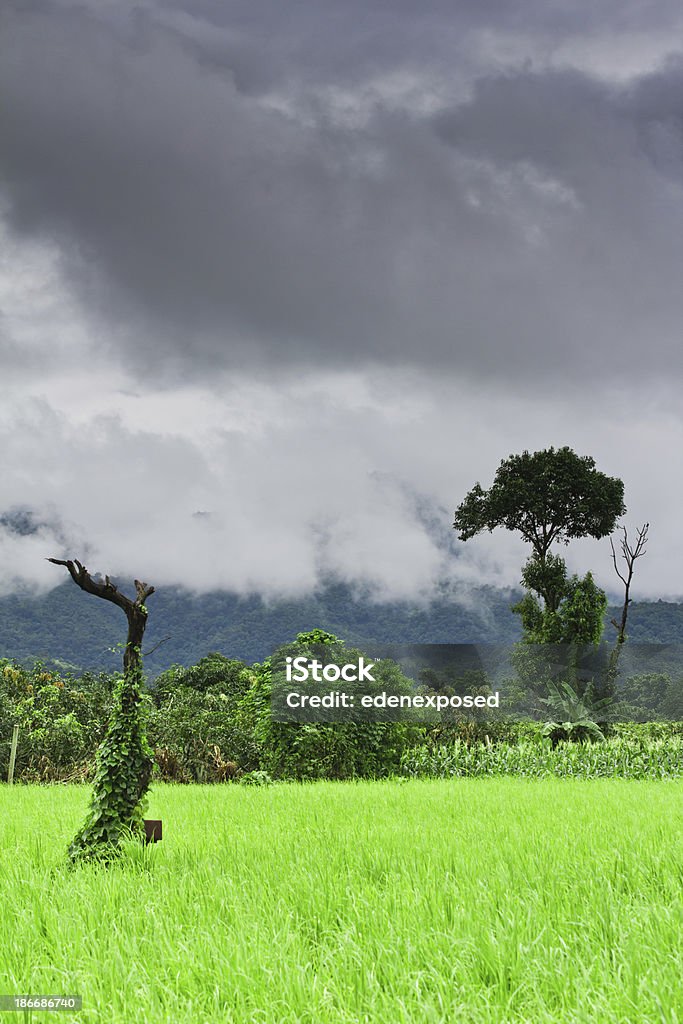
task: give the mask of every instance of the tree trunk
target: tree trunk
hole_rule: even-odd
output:
[[[155,589],[135,579],[136,598],[132,600],[120,592],[106,575],[104,583],[93,579],[81,562],[49,558],[50,562],[66,566],[75,583],[85,591],[116,604],[126,613],[128,630],[123,657],[123,674],[115,688],[113,709],[104,739],[97,753],[97,765],[89,813],[84,824],[68,849],[72,860],[96,856],[105,856],[116,850],[126,830],[142,836],[144,799],[149,787],[153,764],[153,755],[146,738],[143,702],[142,642],[147,622],[146,600]]]

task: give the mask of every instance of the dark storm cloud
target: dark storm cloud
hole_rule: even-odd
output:
[[[6,9],[1,28],[6,47],[0,69],[3,102],[2,189],[12,231],[59,244],[68,279],[88,308],[103,318],[99,347],[107,342],[106,324],[128,327],[116,340],[129,363],[159,372],[202,375],[208,367],[418,363],[477,375],[545,375],[577,368],[594,376],[626,372],[646,345],[651,366],[671,374],[681,367],[678,337],[682,311],[683,197],[681,190],[681,63],[674,61],[621,87],[574,70],[480,67],[467,51],[468,32],[504,31],[542,35],[547,47],[568,34],[601,30],[611,23],[606,12],[559,12],[547,4],[501,4],[429,5],[387,4],[198,4],[189,6],[35,4]],[[614,5],[610,15],[623,30],[639,29],[637,5]],[[649,12],[650,25],[670,26],[675,9],[663,3]],[[419,109],[419,92],[442,90],[439,111]],[[417,74],[417,97],[392,94]]]
[[[271,66],[271,81],[283,73],[292,74],[303,71],[309,80],[317,73],[327,81],[338,78],[352,79],[360,70],[393,67],[405,61],[448,65],[465,60],[471,44],[468,33],[484,30],[541,37],[546,45],[554,46],[571,35],[582,37],[602,32],[673,31],[680,23],[681,12],[678,0],[663,0],[646,6],[639,0],[624,2],[613,0],[593,6],[550,3],[546,0],[462,0],[455,6],[451,0],[425,0],[418,5],[412,0],[320,0],[286,5],[277,0],[238,0],[227,5],[221,0],[181,0],[160,5],[148,4],[144,15],[151,21],[171,23],[173,14],[220,31],[229,29],[243,33],[254,47],[259,47],[270,56],[260,69],[263,76]]]

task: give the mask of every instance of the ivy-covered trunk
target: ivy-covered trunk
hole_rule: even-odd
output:
[[[136,597],[133,601],[123,594],[105,577],[104,583],[94,580],[79,561],[48,559],[56,564],[65,565],[76,583],[85,591],[115,603],[124,610],[128,621],[128,633],[123,658],[123,673],[115,686],[112,712],[105,736],[98,750],[92,796],[86,820],[68,848],[71,860],[108,857],[117,852],[122,837],[129,835],[143,836],[143,817],[153,764],[153,754],[146,737],[146,716],[141,646],[147,622],[146,600],[155,589],[135,579]]]
[[[146,738],[144,707],[142,698],[143,682],[141,670],[128,670],[117,682],[110,722],[97,754],[92,796],[86,820],[69,847],[69,854],[72,860],[114,853],[122,836],[131,833],[142,838],[144,813],[153,764],[153,755]]]

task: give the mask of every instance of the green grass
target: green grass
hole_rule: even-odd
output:
[[[266,788],[156,785],[147,816],[164,818],[164,841],[151,849],[131,848],[126,860],[112,867],[65,868],[64,849],[85,812],[88,790],[75,787],[0,787],[0,993],[81,994],[82,1013],[52,1015],[57,1024],[133,1024],[221,1024],[352,1024],[559,1022],[677,1024],[683,1020],[683,782],[495,778],[283,785]]]

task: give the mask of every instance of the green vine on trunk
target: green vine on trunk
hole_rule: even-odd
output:
[[[121,593],[106,575],[103,581],[94,579],[80,561],[49,558],[50,562],[65,566],[78,586],[85,591],[116,604],[125,612],[128,623],[128,633],[123,655],[123,675],[118,679],[113,696],[113,708],[104,739],[98,750],[92,796],[86,820],[68,848],[71,862],[88,859],[107,859],[119,852],[121,839],[132,835],[141,839],[144,831],[143,818],[153,765],[153,753],[146,737],[146,712],[141,645],[147,621],[148,612],[145,602],[155,588],[135,579],[136,599],[131,599]]]
[[[97,753],[93,790],[86,820],[69,847],[69,855],[72,861],[82,859],[105,858],[117,851],[122,836],[133,835],[142,839],[144,831],[143,820],[153,763],[153,752],[147,740],[142,673],[132,672],[119,678],[113,694],[113,708],[107,731]]]

